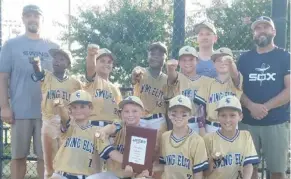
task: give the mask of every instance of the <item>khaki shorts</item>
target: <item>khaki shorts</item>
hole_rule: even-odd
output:
[[[20,159],[25,158],[30,154],[30,150],[31,138],[33,139],[34,154],[39,158],[37,159],[43,159],[41,136],[42,120],[40,119],[25,119],[23,120],[15,120],[15,122],[11,127],[11,151],[12,159]]]
[[[251,133],[256,150],[259,156],[263,155],[265,159],[268,170],[272,173],[285,173],[287,169],[288,155],[289,145],[290,125],[289,121],[281,124],[268,126],[253,126],[241,123],[239,125],[239,130],[247,130]]]

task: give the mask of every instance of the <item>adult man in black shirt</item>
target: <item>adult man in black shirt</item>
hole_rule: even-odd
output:
[[[247,52],[240,57],[238,64],[238,68],[244,77],[243,86],[244,93],[241,98],[241,101],[244,107],[243,111],[244,117],[239,129],[246,129],[251,132],[258,154],[260,154],[261,149],[266,160],[267,168],[271,173],[271,179],[281,179],[285,178],[285,172],[287,168],[287,156],[289,140],[289,121],[290,85],[290,53],[277,47],[274,43],[274,38],[276,34],[276,30],[272,19],[268,17],[262,16],[255,21],[252,25],[251,28],[253,32],[253,38],[256,45],[256,49]],[[258,177],[257,167],[255,166],[252,179],[257,179]]]

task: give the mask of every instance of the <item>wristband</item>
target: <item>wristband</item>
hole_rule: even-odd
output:
[[[204,128],[205,126],[205,118],[203,117],[198,117],[197,120],[199,129],[200,128]]]

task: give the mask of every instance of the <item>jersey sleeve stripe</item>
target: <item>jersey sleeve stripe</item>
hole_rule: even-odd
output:
[[[195,95],[194,99],[194,103],[201,105],[206,105],[206,100],[205,100],[201,97],[197,95]]]
[[[243,166],[250,164],[255,164],[253,165],[258,164],[260,163],[260,160],[258,156],[248,156],[250,157],[246,157],[244,160]]]
[[[196,173],[207,170],[209,168],[209,164],[208,161],[205,161],[199,164],[195,165],[194,164],[192,171],[193,169],[193,173]]]
[[[96,75],[96,73],[93,73],[95,74],[91,77],[87,76],[87,72],[85,78],[85,79],[87,83],[93,82]]]
[[[36,72],[32,74],[31,73],[31,77],[34,82],[43,81],[45,77],[45,72],[43,71],[41,72]]]
[[[110,146],[105,147],[103,151],[99,154],[102,159],[107,160],[111,157],[109,157],[110,152],[114,151],[115,149],[112,145],[108,145]]]
[[[116,130],[114,134],[116,135],[122,128],[122,127],[121,123],[117,122],[114,122],[114,124],[116,128]]]
[[[164,164],[165,166],[166,163],[163,157],[159,157],[159,162],[160,164]]]
[[[64,128],[62,125],[60,129],[62,133],[65,133],[68,129],[70,127],[70,123],[71,119],[70,119],[66,121],[66,125]]]

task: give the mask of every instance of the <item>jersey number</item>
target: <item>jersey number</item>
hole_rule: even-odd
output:
[[[187,179],[192,179],[192,175],[191,174],[187,174]]]
[[[92,165],[92,159],[89,159],[89,167],[93,166]]]

